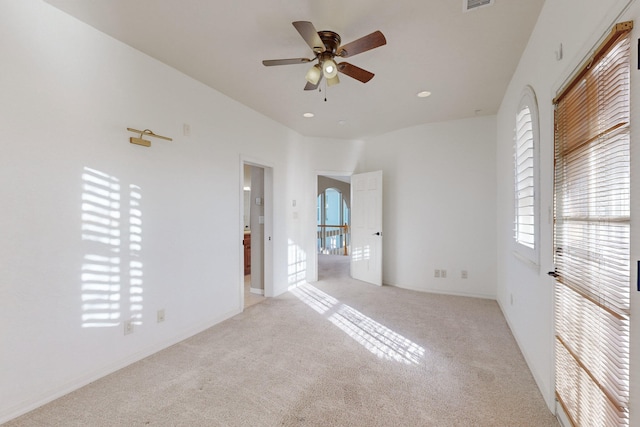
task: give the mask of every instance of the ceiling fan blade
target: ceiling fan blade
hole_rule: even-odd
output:
[[[351,57],[355,55],[381,46],[386,44],[386,39],[380,30],[375,32],[342,46],[338,49],[337,56],[344,57]]]
[[[316,90],[322,80],[322,75],[321,75],[319,80],[318,81],[315,85],[309,82],[308,81],[304,89],[305,91],[312,90]]]
[[[283,59],[267,60],[263,60],[262,62],[264,66],[272,66],[283,65],[298,64],[310,62],[312,61],[312,59],[304,58],[292,58],[290,59]]]
[[[311,22],[305,21],[296,21],[292,23],[293,25],[313,51],[314,53],[325,52],[325,46],[323,42],[319,36],[317,31]]]
[[[338,71],[353,78],[362,82],[362,83],[366,83],[374,77],[374,73],[372,73],[359,67],[358,67],[346,62],[342,62],[338,64]]]

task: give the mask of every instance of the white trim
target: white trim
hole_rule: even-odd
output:
[[[537,386],[540,391],[549,411],[557,416],[555,405],[556,405],[555,394],[555,376],[552,377],[549,385],[549,389],[543,388],[544,382],[538,371],[531,368],[535,365],[531,361],[533,360],[522,344],[523,343],[512,324],[510,319],[507,314],[508,313],[504,308],[498,299],[497,303],[508,326],[523,356],[531,374]],[[552,358],[554,353],[552,351]]]
[[[479,293],[442,290],[434,289],[426,289],[408,285],[392,284],[383,281],[383,286],[387,286],[394,287],[402,289],[415,291],[432,294],[445,295],[476,298],[492,300],[496,301],[496,295],[479,294]]]
[[[532,260],[530,257],[523,254],[516,249],[515,248],[512,252],[512,253],[514,257],[521,261],[529,267],[537,271],[538,273],[540,270],[540,265]]]
[[[264,291],[263,289],[259,289],[251,287],[249,289],[250,293],[260,295],[264,295]]]

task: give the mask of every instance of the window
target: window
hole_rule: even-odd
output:
[[[319,253],[330,254],[339,254],[346,255],[348,251],[349,239],[348,225],[350,222],[350,217],[349,208],[343,195],[340,191],[334,188],[328,188],[317,196],[317,223],[318,227],[317,236],[317,248]]]
[[[556,397],[573,425],[629,426],[629,372],[630,254],[630,59],[629,33],[633,23],[628,22],[617,25],[593,56],[555,100],[555,221],[554,236],[556,277],[555,292],[555,313]]]
[[[342,225],[341,214],[342,195],[338,190],[331,188],[325,189],[325,224]]]
[[[516,122],[514,152],[514,174],[515,202],[514,235],[517,253],[524,256],[530,261],[538,265],[538,244],[537,240],[538,226],[538,192],[537,187],[538,165],[538,112],[535,94],[532,88],[527,86],[524,91],[516,115]]]

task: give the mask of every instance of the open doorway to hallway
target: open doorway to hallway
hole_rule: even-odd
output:
[[[272,192],[271,181],[272,173],[271,168],[243,161],[242,166],[243,175],[242,196],[242,243],[243,247],[242,266],[243,275],[241,291],[244,308],[263,301],[268,292],[271,268],[269,263],[271,246],[271,209],[270,196]]]
[[[317,236],[316,267],[319,253],[326,254],[340,254],[350,257],[350,277],[380,286],[382,286],[382,261],[383,250],[382,246],[383,226],[382,222],[383,192],[383,172],[380,170],[347,175],[318,173],[316,197],[318,197],[316,230]],[[331,224],[326,220],[332,216],[335,224]],[[318,280],[317,269],[311,276]],[[331,198],[335,200],[332,205]]]
[[[330,264],[346,266],[345,275],[349,275],[350,244],[351,206],[351,177],[347,175],[317,175],[317,210],[316,253],[319,270],[321,276],[320,266]]]

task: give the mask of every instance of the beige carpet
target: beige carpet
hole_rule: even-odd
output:
[[[546,407],[495,301],[419,293],[391,287],[374,287],[345,277],[349,265],[340,256],[320,256],[320,282],[249,307],[241,314],[183,342],[98,381],[11,422],[7,426],[432,426],[558,426],[557,422]]]

